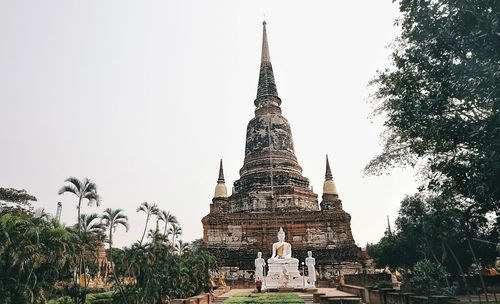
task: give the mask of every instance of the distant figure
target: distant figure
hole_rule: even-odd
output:
[[[223,274],[222,273],[219,277],[218,282],[218,286],[221,287],[226,287],[226,285]]]
[[[454,281],[451,287],[451,295],[454,297],[458,295],[459,291],[459,286],[458,282]]]
[[[345,279],[343,275],[341,275],[339,281],[339,285],[341,286],[345,285]]]
[[[307,252],[308,257],[305,259],[305,263],[308,269],[308,286],[313,287],[315,286],[316,278],[315,262],[315,258],[312,257],[312,252],[310,251]]]
[[[262,252],[258,252],[257,254],[257,258],[255,260],[255,281],[259,281],[258,280],[262,281],[264,278],[264,273],[265,261],[262,257]]]
[[[257,291],[260,293],[262,289],[262,281],[260,280],[256,280],[256,283],[255,281]]]

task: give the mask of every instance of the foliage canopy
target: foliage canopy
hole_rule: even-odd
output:
[[[461,198],[461,203],[472,212],[485,213],[499,210],[500,206],[500,32],[500,2],[495,0],[467,1],[445,0],[436,1],[426,0],[400,0],[399,5],[401,16],[396,23],[401,27],[401,34],[394,46],[392,57],[392,68],[381,71],[372,83],[377,86],[374,114],[385,118],[384,150],[367,165],[366,172],[376,174],[397,165],[415,166],[422,164],[421,171],[427,179],[426,187],[430,190]]]

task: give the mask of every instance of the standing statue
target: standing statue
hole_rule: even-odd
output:
[[[315,287],[316,277],[315,262],[315,258],[312,257],[312,252],[310,251],[307,252],[308,257],[305,259],[305,263],[308,269],[308,282],[307,287]]]
[[[255,281],[259,280],[262,281],[263,281],[264,277],[264,273],[265,261],[262,257],[262,252],[258,252],[257,254],[257,258],[255,260]]]

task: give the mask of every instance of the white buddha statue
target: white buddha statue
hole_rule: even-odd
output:
[[[291,244],[285,242],[285,233],[281,226],[278,235],[278,241],[272,245],[272,256],[268,259],[268,263],[288,263],[292,261],[298,263],[298,259],[292,257]]]

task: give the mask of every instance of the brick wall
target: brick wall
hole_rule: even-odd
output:
[[[378,282],[383,281],[391,281],[391,274],[381,273],[379,274],[350,274],[344,275],[344,277],[346,284],[351,285],[369,287],[375,286]]]

